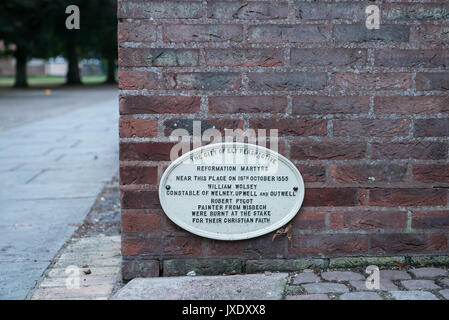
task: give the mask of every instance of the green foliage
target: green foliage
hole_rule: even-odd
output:
[[[68,57],[67,41],[73,41],[78,54],[80,58],[100,58],[107,59],[111,57],[115,58],[117,54],[117,21],[116,16],[117,0],[0,0],[0,40],[4,41],[6,45],[13,44],[22,49],[28,58],[46,58],[62,55]],[[68,16],[65,11],[68,5],[77,5],[80,9],[81,30],[68,30],[65,26],[65,21]],[[10,51],[4,53],[12,55],[15,53]]]
[[[13,44],[22,51],[28,57],[47,57],[51,54],[48,49],[50,41],[48,30],[49,25],[45,18],[49,11],[50,0],[2,0],[0,3],[0,39],[4,41],[6,45]],[[16,52],[6,51],[5,54],[13,54]]]

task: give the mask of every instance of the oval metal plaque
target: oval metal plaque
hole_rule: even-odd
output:
[[[290,221],[298,213],[304,198],[304,184],[301,174],[289,160],[276,152],[256,145],[240,143],[218,143],[195,149],[181,156],[170,165],[162,176],[159,188],[159,196],[162,207],[168,217],[180,227],[200,236],[221,240],[237,240],[253,238],[276,230]]]

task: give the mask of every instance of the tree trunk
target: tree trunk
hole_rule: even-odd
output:
[[[111,57],[107,59],[107,75],[106,84],[116,84],[115,73],[115,58],[111,58]]]
[[[27,78],[27,55],[25,51],[21,47],[17,47],[17,50],[15,55],[16,61],[16,67],[15,82],[14,87],[17,88],[24,88],[28,87]]]
[[[67,41],[67,54],[68,66],[68,70],[66,78],[66,85],[78,85],[82,84],[80,76],[79,63],[79,57],[77,45],[75,37],[69,35]]]

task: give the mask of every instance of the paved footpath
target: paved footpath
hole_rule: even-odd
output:
[[[51,95],[45,96],[35,91],[12,92],[0,95],[1,122],[0,131],[0,299],[25,299],[51,261],[84,219],[104,185],[118,171],[118,121],[117,90],[110,88],[101,91],[56,89]],[[33,112],[37,114],[46,103],[55,104],[55,99],[63,105],[56,114],[48,113],[45,119],[39,116],[34,120],[29,117]],[[27,113],[24,124],[12,128],[4,123],[11,119],[16,119],[19,112]],[[3,116],[4,112],[12,113],[7,117]]]
[[[411,268],[406,270],[390,269],[380,270],[380,287],[372,288],[366,286],[367,275],[357,269],[339,270],[333,269],[322,271],[305,270],[294,274],[265,272],[264,274],[223,276],[201,276],[179,277],[136,279],[131,281],[113,295],[111,299],[124,300],[156,300],[160,299],[191,300],[225,299],[238,300],[264,300],[269,299],[284,300],[449,300],[449,274],[447,268],[422,267],[424,268]]]

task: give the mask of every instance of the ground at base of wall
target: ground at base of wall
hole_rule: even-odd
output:
[[[449,300],[449,273],[447,267],[424,267],[422,268],[398,269],[384,269],[379,271],[379,281],[378,282],[360,269],[353,269],[341,270],[329,269],[325,271],[315,272],[311,270],[307,270],[299,273],[292,274],[286,287],[285,296],[286,300]]]
[[[138,278],[131,281],[115,293],[112,299],[117,300],[260,300],[449,300],[449,274],[447,268],[424,267],[407,269],[385,269],[379,270],[375,281],[366,281],[372,279],[360,269],[329,269],[321,271],[305,270],[295,273],[265,272],[261,274],[245,274],[222,276],[197,276]]]
[[[118,186],[118,178],[114,177],[111,181],[106,184],[86,218],[75,233],[52,261],[34,290],[29,296],[33,300],[104,300],[109,298],[121,283],[121,263],[120,208]]]

